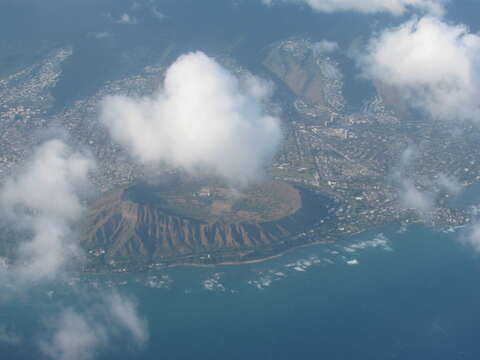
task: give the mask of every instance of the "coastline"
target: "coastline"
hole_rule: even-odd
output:
[[[84,275],[101,275],[124,274],[144,273],[171,269],[176,268],[212,268],[226,266],[238,266],[261,263],[280,258],[293,251],[312,246],[339,243],[358,235],[371,231],[375,231],[393,226],[400,227],[404,225],[416,225],[425,226],[432,229],[438,227],[452,227],[456,228],[466,226],[466,224],[459,225],[443,224],[435,224],[423,222],[413,222],[397,220],[386,223],[364,228],[347,234],[327,234],[323,236],[323,239],[310,241],[288,247],[273,254],[261,257],[243,260],[233,261],[222,261],[211,263],[200,263],[180,261],[176,263],[163,264],[156,266],[153,264],[145,264],[130,266],[125,266],[117,269],[94,271],[81,271],[80,273]],[[321,235],[313,233],[312,237],[321,237]]]
[[[207,268],[238,266],[261,263],[280,258],[296,250],[313,246],[337,243],[345,240],[350,237],[362,234],[363,233],[390,226],[399,225],[401,223],[392,223],[373,227],[341,236],[337,239],[324,239],[297,245],[290,247],[275,254],[260,258],[241,261],[224,261],[216,263],[207,264],[182,262],[162,265],[158,267],[150,268],[118,270],[102,271],[94,272],[96,271],[86,271],[81,273],[85,275],[101,275],[124,274],[144,273],[179,268]]]

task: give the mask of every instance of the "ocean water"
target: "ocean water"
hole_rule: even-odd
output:
[[[480,329],[479,319],[480,289],[478,285],[480,258],[458,242],[462,229],[433,230],[422,227],[401,228],[394,226],[366,232],[336,244],[318,245],[295,250],[277,259],[255,264],[206,268],[177,268],[154,273],[80,277],[72,283],[88,292],[100,292],[117,287],[121,293],[136,297],[140,311],[149,321],[150,341],[143,349],[135,349],[128,338],[118,338],[99,359],[286,359],[479,359],[480,349],[477,340]],[[0,344],[1,359],[39,359],[36,343],[43,319],[59,310],[59,306],[79,307],[81,301],[69,285],[55,287],[38,289],[32,298],[15,299],[0,309],[0,322],[26,339],[21,345]]]

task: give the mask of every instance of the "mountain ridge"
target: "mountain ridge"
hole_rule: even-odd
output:
[[[102,263],[114,266],[130,266],[134,264],[176,263],[183,262],[194,264],[231,262],[240,262],[255,258],[265,257],[264,251],[271,254],[276,252],[275,248],[293,247],[300,245],[291,238],[298,234],[309,229],[319,218],[319,212],[311,210],[325,209],[325,203],[306,190],[296,188],[287,184],[276,182],[268,182],[267,186],[284,192],[274,194],[282,197],[284,217],[265,218],[253,221],[250,213],[245,219],[237,215],[240,211],[225,218],[220,215],[212,218],[210,213],[196,218],[187,214],[174,213],[170,208],[156,204],[135,202],[124,195],[131,188],[122,188],[107,195],[95,203],[90,213],[85,235],[82,239],[82,245],[91,256],[92,262],[98,266]],[[253,202],[258,208],[265,203],[264,199],[252,195],[248,195],[240,199]],[[300,201],[299,206],[288,206],[294,196],[299,196]],[[210,200],[209,204],[215,204],[221,200],[219,195]],[[185,194],[179,199],[188,202]],[[191,201],[205,201],[204,199],[198,200],[192,196]],[[285,188],[290,192],[285,196]],[[162,200],[169,197],[164,194]],[[274,195],[268,194],[266,199]],[[224,193],[226,188],[220,188]],[[235,199],[234,204],[239,201]]]

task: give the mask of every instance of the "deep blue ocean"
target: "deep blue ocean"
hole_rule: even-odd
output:
[[[480,272],[480,258],[457,242],[462,230],[434,230],[416,226],[407,229],[394,226],[363,233],[341,243],[320,245],[298,249],[271,261],[248,265],[205,268],[177,268],[155,273],[81,277],[67,285],[38,289],[33,298],[16,299],[0,309],[0,321],[30,341],[20,346],[0,345],[1,359],[38,359],[35,340],[43,317],[58,310],[58,306],[78,306],[79,300],[71,289],[77,286],[93,292],[115,287],[124,294],[136,297],[140,311],[149,321],[150,341],[143,349],[134,349],[129,339],[121,339],[98,359],[262,359],[480,359],[480,347],[477,340],[480,333],[480,287],[478,283]]]

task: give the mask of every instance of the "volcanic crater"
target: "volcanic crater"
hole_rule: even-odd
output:
[[[82,243],[90,255],[93,264],[131,267],[159,265],[198,264],[210,264],[251,261],[271,256],[287,249],[301,244],[295,236],[310,228],[327,213],[328,199],[315,195],[309,191],[280,181],[264,181],[239,190],[216,181],[184,181],[177,179],[159,185],[139,184],[119,189],[104,196],[92,205]]]

